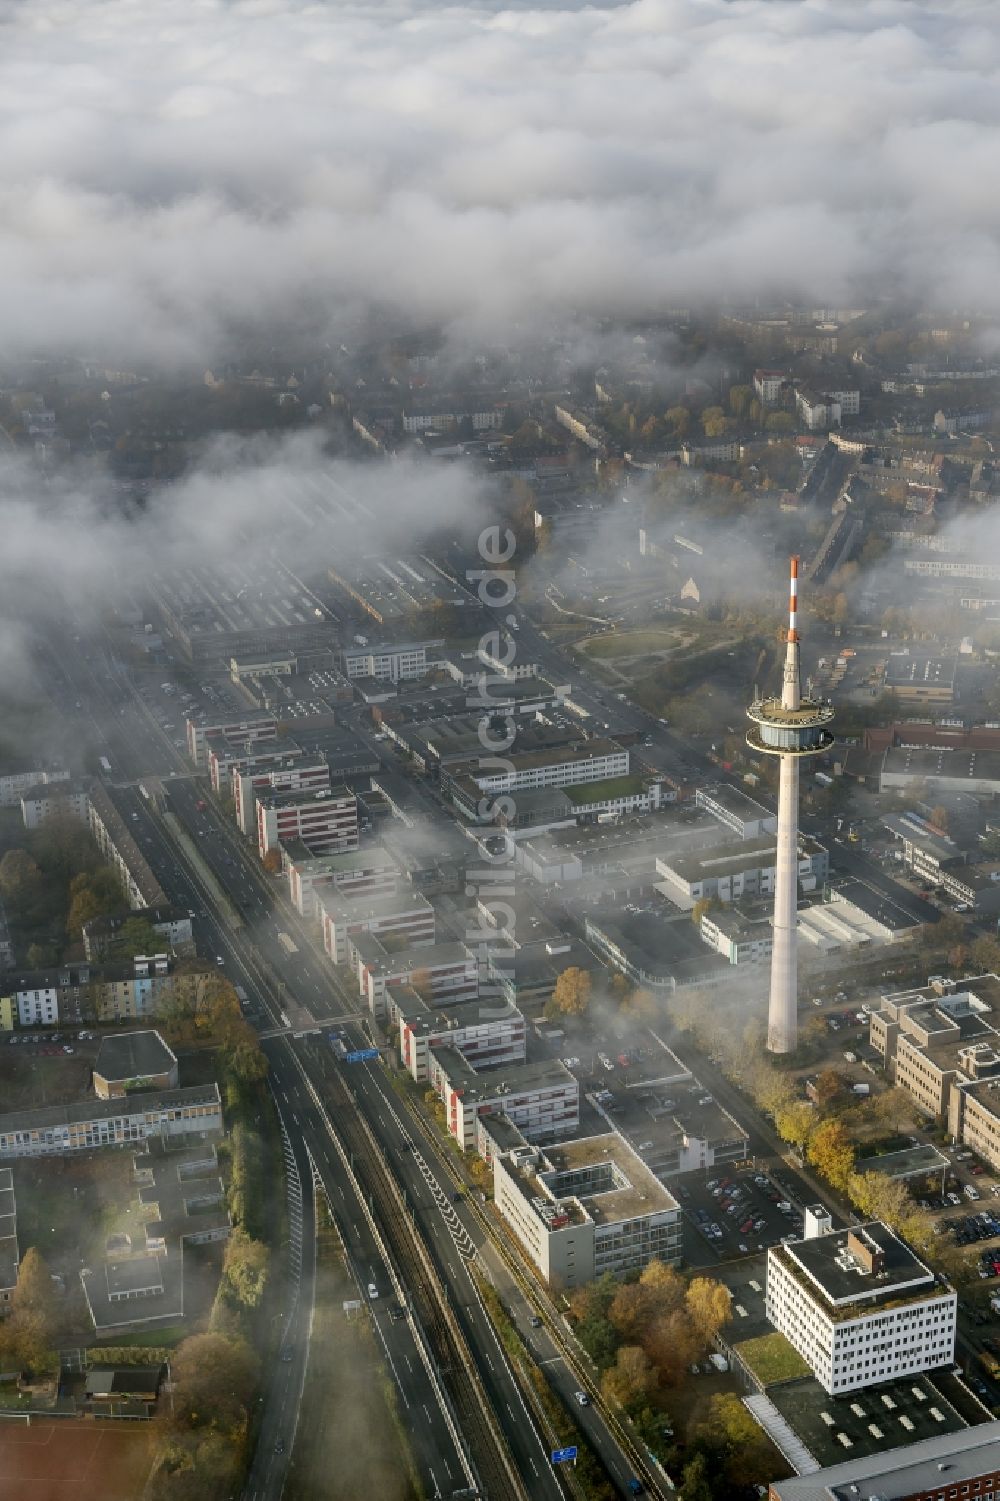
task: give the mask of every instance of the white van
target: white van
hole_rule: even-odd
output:
[[[964,1184],[964,1195],[970,1200],[977,1200],[981,1197],[979,1191],[971,1184]]]

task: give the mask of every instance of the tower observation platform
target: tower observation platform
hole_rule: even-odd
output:
[[[750,724],[746,738],[750,750],[779,758],[778,838],[767,1047],[775,1053],[793,1052],[797,1045],[797,943],[799,763],[805,758],[821,754],[833,744],[834,736],[828,727],[835,711],[825,700],[801,697],[799,665],[799,635],[797,626],[798,558],[791,558],[789,624],[781,696],[756,697],[746,711]]]

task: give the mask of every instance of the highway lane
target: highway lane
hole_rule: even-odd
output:
[[[550,1328],[533,1329],[529,1321],[536,1307],[500,1257],[468,1197],[440,1157],[438,1144],[423,1120],[407,1111],[394,1092],[384,1066],[368,1063],[351,1066],[351,1081],[357,1093],[371,1101],[367,1115],[380,1117],[388,1131],[395,1127],[401,1143],[412,1142],[416,1150],[401,1150],[395,1164],[409,1201],[432,1233],[437,1256],[448,1258],[456,1267],[476,1264],[499,1291],[527,1344],[624,1495],[635,1472],[606,1423],[598,1405],[581,1408],[574,1398],[582,1383],[565,1358]],[[469,1289],[459,1306],[474,1324],[483,1319],[492,1332],[493,1327],[470,1276]]]
[[[269,1366],[261,1399],[256,1447],[243,1494],[247,1501],[279,1501],[287,1474],[307,1371],[315,1290],[315,1214],[309,1158],[299,1132],[287,1130],[283,1136],[289,1191],[290,1249],[290,1274],[286,1290],[289,1305],[281,1316],[282,1328],[278,1360]]]
[[[279,1108],[293,1117],[315,1165],[333,1215],[362,1309],[371,1320],[381,1352],[397,1389],[401,1415],[420,1475],[430,1496],[446,1496],[470,1483],[464,1455],[455,1443],[428,1376],[414,1330],[412,1308],[406,1317],[392,1316],[397,1307],[389,1268],[375,1239],[353,1183],[304,1084],[286,1038],[264,1043],[272,1071],[272,1085]],[[378,1297],[369,1297],[369,1284],[376,1286]],[[304,1050],[306,1042],[290,1044]]]

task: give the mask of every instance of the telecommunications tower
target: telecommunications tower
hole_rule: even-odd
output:
[[[781,697],[755,698],[746,713],[753,724],[746,736],[750,749],[780,758],[776,876],[767,1047],[772,1053],[790,1053],[797,1045],[797,941],[799,760],[825,752],[835,739],[827,727],[835,712],[827,701],[801,697],[799,661],[799,635],[797,625],[798,557],[791,558],[789,625]]]

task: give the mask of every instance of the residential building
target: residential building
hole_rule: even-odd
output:
[[[0,775],[0,808],[19,807],[23,795],[31,789],[43,786],[69,782],[70,772],[56,769],[44,770],[31,769],[24,771]]]
[[[516,1063],[478,1073],[456,1047],[443,1046],[428,1052],[428,1081],[444,1104],[446,1129],[464,1151],[483,1150],[478,1134],[479,1119],[503,1113],[527,1140],[573,1134],[579,1128],[579,1086],[576,1078],[558,1059],[532,1063]]]
[[[87,788],[80,784],[61,779],[56,781],[32,786],[24,790],[20,799],[22,820],[25,828],[31,830],[38,828],[50,817],[66,813],[86,821],[89,798]]]
[[[355,795],[345,786],[317,790],[257,790],[256,795],[257,840],[259,855],[263,860],[271,850],[288,841],[301,842],[315,855],[336,854],[357,850],[359,839],[358,805]]]
[[[435,911],[426,898],[407,887],[396,893],[374,897],[342,898],[335,893],[328,897],[318,899],[318,912],[322,928],[324,949],[333,962],[339,964],[352,962],[352,941],[356,935],[369,933],[380,939],[391,934],[399,941],[405,939],[407,947],[433,943],[435,939]]]
[[[378,846],[337,854],[315,855],[300,841],[290,841],[282,845],[291,901],[302,916],[311,917],[318,913],[317,901],[371,899],[396,892],[400,878],[399,866],[386,850]]]
[[[191,917],[187,911],[167,905],[134,910],[127,915],[99,916],[85,923],[82,929],[85,957],[92,962],[103,959],[112,947],[124,924],[133,919],[148,923],[163,939],[167,948],[183,953],[195,951]]]
[[[170,1090],[178,1087],[178,1066],[176,1056],[155,1030],[144,1030],[107,1035],[102,1038],[93,1073],[93,1086],[98,1099],[122,1098],[140,1089]]]
[[[857,1501],[877,1498],[881,1501],[960,1501],[993,1501],[1000,1492],[1000,1421],[990,1421],[869,1454],[769,1484],[768,1501]]]
[[[17,1236],[16,1208],[12,1168],[0,1168],[0,1317],[9,1309],[17,1282],[19,1263],[19,1248]]]
[[[949,1365],[954,1361],[957,1297],[885,1224],[873,1221],[847,1229],[769,1248],[767,1261],[766,1310],[768,1318],[808,1363],[821,1387],[832,1396],[880,1383]]]
[[[673,1266],[681,1261],[681,1207],[631,1148],[617,1135],[585,1137],[542,1148],[530,1146],[521,1132],[512,1130],[508,1115],[484,1121],[483,1135],[491,1138],[495,1205],[550,1289],[559,1292],[581,1286],[607,1273],[617,1276],[640,1271],[654,1259]]]
[[[427,944],[422,943],[390,951],[374,934],[359,934],[352,939],[359,990],[374,1015],[380,1018],[387,1015],[389,999],[396,988],[413,985],[416,978],[421,993],[438,1006],[475,999],[480,989],[477,959],[464,944],[453,942]]]
[[[218,976],[218,968],[203,961],[189,960],[180,965],[168,954],[135,957],[119,965],[104,965],[93,970],[81,1009],[85,1018],[103,1022],[120,1022],[145,1019],[156,1014],[162,1000],[167,996],[185,998],[196,1003],[200,1001],[207,985]]]
[[[0,1159],[6,1160],[92,1150],[106,1146],[131,1146],[150,1140],[178,1140],[187,1135],[221,1132],[223,1121],[218,1084],[177,1089],[159,1093],[135,1094],[122,1099],[90,1100],[69,1106],[44,1107],[0,1116]]]
[[[90,789],[86,812],[86,818],[91,832],[106,860],[115,867],[131,908],[136,910],[169,905],[167,898],[107,788],[94,783]]]
[[[188,754],[196,766],[207,766],[207,740],[211,737],[217,737],[234,745],[239,745],[248,750],[259,742],[276,739],[278,732],[278,721],[275,715],[268,713],[250,713],[250,714],[220,717],[213,720],[186,717],[186,739]]]
[[[782,395],[782,389],[789,380],[788,372],[783,370],[760,368],[753,372],[753,388],[756,396],[763,406],[770,407],[780,403]]]
[[[516,1007],[504,1001],[482,998],[441,1008],[430,1006],[410,986],[407,992],[397,991],[392,998],[398,1016],[400,1060],[417,1083],[429,1078],[431,1053],[442,1047],[454,1047],[474,1069],[481,1070],[525,1062],[525,1020]]]
[[[307,757],[301,752],[297,757],[261,767],[256,758],[250,763],[245,761],[234,766],[231,775],[236,821],[242,833],[251,837],[257,829],[257,800],[259,794],[273,792],[299,792],[311,794],[332,789],[332,781],[329,765],[323,757]]]

